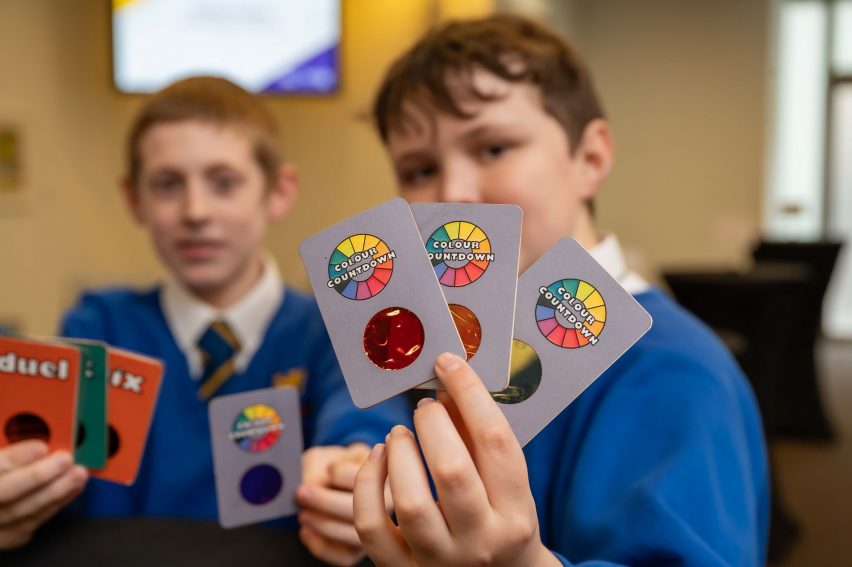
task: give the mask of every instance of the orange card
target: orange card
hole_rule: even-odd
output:
[[[107,463],[104,468],[92,471],[92,476],[127,485],[131,484],[135,481],[143,455],[163,375],[164,365],[158,360],[110,347],[108,355],[109,380],[107,398],[108,444]]]
[[[50,450],[62,450],[73,451],[77,423],[76,418],[76,406],[79,375],[80,353],[72,347],[17,338],[0,336],[0,428],[0,448],[25,439],[40,439],[46,442]]]

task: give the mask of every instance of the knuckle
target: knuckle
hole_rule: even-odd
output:
[[[510,522],[509,536],[515,543],[523,545],[533,540],[537,533],[537,522],[529,518],[523,516],[519,516]]]
[[[395,510],[397,518],[401,523],[405,523],[412,524],[422,522],[427,517],[429,509],[429,502],[424,498],[413,498],[401,499],[397,498],[395,502]]]
[[[468,556],[465,562],[466,565],[477,566],[489,566],[494,564],[495,557],[491,547],[483,545],[477,545],[471,547],[468,551]]]
[[[481,441],[485,448],[499,454],[508,453],[516,441],[512,432],[502,423],[496,423],[483,428],[480,435]]]
[[[458,489],[466,487],[469,484],[470,478],[469,470],[466,462],[461,459],[451,459],[441,463],[437,463],[432,471],[435,482],[452,489]]]
[[[367,545],[373,543],[378,539],[382,524],[378,518],[366,518],[356,516],[354,523],[355,529],[363,545]]]

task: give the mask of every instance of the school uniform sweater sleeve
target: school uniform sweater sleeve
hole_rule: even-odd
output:
[[[60,325],[60,334],[64,337],[106,341],[110,340],[107,304],[96,293],[86,293],[81,295],[76,305],[65,312]]]
[[[769,501],[765,458],[758,419],[748,390],[720,379],[691,357],[656,352],[646,354],[599,395],[598,402],[586,424],[586,430],[570,464],[558,461],[551,464],[570,472],[555,489],[554,497],[564,505],[554,508],[550,546],[563,564],[590,567],[621,565],[760,566],[763,562],[761,541],[766,542],[766,509],[759,503]],[[581,558],[575,564],[567,558]]]

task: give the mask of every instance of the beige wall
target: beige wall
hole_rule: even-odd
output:
[[[143,232],[130,222],[115,184],[121,173],[123,134],[141,98],[117,94],[111,86],[108,3],[53,0],[0,0],[0,122],[20,124],[27,179],[21,198],[0,200],[0,321],[16,321],[27,333],[53,333],[60,315],[82,287],[127,282],[143,284],[162,275]],[[314,231],[394,195],[387,161],[368,124],[358,118],[369,108],[372,92],[386,64],[444,12],[454,12],[424,0],[347,0],[343,2],[343,88],[331,97],[268,98],[268,102],[281,121],[287,156],[300,166],[303,190],[298,207],[288,220],[270,231],[269,246],[281,264],[286,277],[301,288],[307,283],[297,252],[298,242]],[[488,11],[487,1],[467,2],[470,12]]]
[[[656,269],[675,265],[741,264],[747,261],[747,249],[759,231],[763,177],[769,7],[768,0],[720,0],[701,2],[674,0],[597,0],[575,2],[577,39],[594,72],[616,135],[617,156],[613,174],[599,195],[600,225],[618,233],[623,241],[645,264],[643,271],[656,278]]]
[[[747,235],[758,227],[761,179],[767,3],[763,0],[730,0],[711,2],[597,0],[575,3],[571,28],[592,63],[617,134],[619,155],[615,172],[600,196],[600,220],[647,262],[647,269],[677,262],[738,261]],[[55,0],[0,0],[0,121],[21,125],[27,182],[19,199],[0,198],[0,320],[16,319],[28,333],[53,333],[60,313],[83,286],[150,282],[161,275],[143,233],[130,223],[116,190],[122,162],[122,135],[140,99],[115,93],[110,83],[108,3]],[[298,242],[310,233],[393,195],[390,170],[368,125],[357,118],[368,109],[373,90],[387,62],[437,18],[489,11],[489,1],[344,0],[343,87],[337,95],[325,98],[267,99],[282,123],[288,156],[301,167],[303,192],[295,214],[270,232],[269,245],[290,281],[302,288],[306,282],[297,253]]]

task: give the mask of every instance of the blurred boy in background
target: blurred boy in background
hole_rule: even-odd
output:
[[[354,408],[314,300],[284,286],[274,259],[262,247],[267,224],[285,218],[297,196],[298,178],[295,168],[283,162],[274,118],[255,97],[222,78],[193,78],[177,82],[152,96],[137,115],[128,138],[128,169],[122,188],[133,217],[149,231],[154,248],[169,275],[163,284],[146,291],[117,288],[84,294],[63,320],[62,336],[99,340],[164,360],[166,371],[138,480],[130,488],[91,478],[77,504],[90,516],[150,516],[216,519],[217,513],[207,409],[210,397],[279,385],[295,386],[301,390],[306,451],[303,457],[304,481],[298,492],[302,541],[318,558],[340,565],[352,564],[364,556],[352,523],[352,488],[355,472],[372,444],[379,440],[411,410],[403,399],[392,399],[365,412]],[[87,482],[86,471],[73,463],[67,452],[48,455],[42,443],[26,442],[0,451],[0,548],[24,544],[36,528],[75,497]]]

